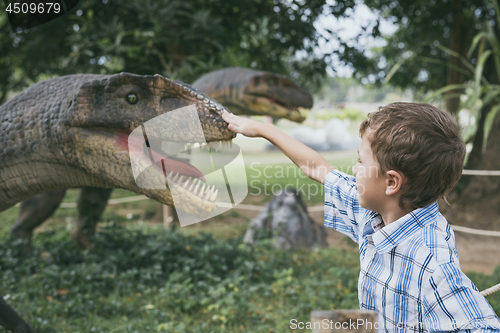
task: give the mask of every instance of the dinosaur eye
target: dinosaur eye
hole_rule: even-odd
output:
[[[127,102],[133,105],[134,103],[135,105],[138,101],[138,96],[134,93],[129,93],[126,97]]]

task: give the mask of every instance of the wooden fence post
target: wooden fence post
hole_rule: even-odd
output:
[[[377,317],[377,313],[373,311],[361,310],[332,310],[330,311],[312,311],[311,313],[312,333],[332,333],[336,332],[349,333],[376,333],[378,328]]]
[[[170,227],[172,223],[174,220],[173,208],[167,205],[162,205],[163,224],[166,228]]]

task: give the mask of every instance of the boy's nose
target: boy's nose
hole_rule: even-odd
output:
[[[355,176],[356,176],[358,169],[358,164],[360,163],[356,163],[353,167],[352,169]]]

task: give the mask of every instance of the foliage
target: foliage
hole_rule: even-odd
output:
[[[492,275],[486,275],[479,273],[475,272],[467,273],[468,277],[472,280],[478,289],[479,290],[484,290],[498,284],[500,280],[500,266],[496,266]],[[500,313],[500,292],[495,293],[490,295],[486,297],[486,298],[498,316]]]
[[[347,102],[359,102],[361,101],[367,103],[381,102],[386,98],[388,94],[395,92],[395,88],[388,85],[380,86],[372,84],[361,84],[356,79],[352,78],[328,77],[321,89],[315,96],[316,104],[322,103],[333,104],[339,104]]]
[[[459,58],[464,65],[466,74],[471,80],[463,84],[448,85],[436,91],[429,96],[429,100],[436,98],[449,98],[453,95],[442,96],[445,94],[458,88],[462,89],[464,92],[461,97],[461,101],[459,109],[465,109],[470,111],[470,119],[474,119],[474,122],[470,121],[468,127],[465,131],[473,137],[478,130],[479,120],[481,113],[485,107],[493,105],[493,107],[489,110],[484,123],[484,131],[482,147],[485,150],[488,136],[492,128],[494,120],[500,110],[500,69],[500,36],[498,31],[492,25],[487,24],[485,28],[474,37],[468,52],[468,58],[463,57],[446,48],[441,48],[446,52]],[[497,1],[493,0],[494,10],[496,14],[496,26],[500,26],[500,8]],[[495,71],[487,73],[485,71],[488,60],[494,64]],[[471,57],[473,54],[477,54],[477,60],[475,66]],[[489,81],[492,77],[494,82]],[[469,137],[464,138],[469,141]]]
[[[359,256],[355,246],[352,250],[326,249],[315,252],[279,251],[268,245],[251,248],[239,244],[240,239],[217,242],[211,235],[185,236],[174,230],[144,231],[111,226],[99,233],[95,249],[90,252],[79,252],[67,233],[44,232],[37,235],[34,251],[26,254],[23,243],[3,235],[0,238],[0,267],[4,297],[39,333],[60,332],[261,332],[280,332],[288,330],[290,318],[308,322],[310,310],[353,309],[358,308],[357,283],[359,271]],[[500,276],[499,266],[491,277],[476,273],[468,275],[481,290],[497,283]],[[487,298],[496,312],[500,314],[500,295],[494,294]]]
[[[82,0],[72,11],[57,19],[27,31],[15,33],[11,32],[5,11],[0,11],[0,62],[2,70],[0,77],[0,92],[19,89],[46,76],[62,75],[77,73],[111,73],[126,71],[144,75],[158,73],[174,79],[192,82],[201,75],[215,69],[232,66],[250,67],[276,72],[290,76],[306,87],[318,86],[325,74],[328,57],[316,55],[313,51],[323,37],[318,34],[313,25],[326,4],[326,0],[288,1],[262,0],[253,1],[221,0],[135,0],[131,1],[101,0]],[[342,16],[348,8],[355,6],[352,0],[330,6],[335,15]]]
[[[382,83],[389,74],[391,85],[403,88],[413,88],[419,90],[426,91],[438,89],[446,85],[447,73],[451,56],[440,46],[451,47],[453,34],[460,31],[459,48],[470,44],[471,38],[494,18],[493,6],[489,0],[464,0],[459,2],[454,0],[434,1],[415,0],[411,1],[389,0],[367,0],[363,3],[380,16],[374,22],[367,22],[362,33],[354,39],[342,44],[345,50],[341,58],[344,62],[352,64],[357,78],[373,83]],[[397,29],[391,36],[384,36],[386,43],[382,46],[378,46],[371,50],[366,50],[363,36],[369,35],[376,37],[381,35],[379,28],[381,18],[397,25]]]
[[[37,332],[75,331],[106,332],[114,331],[139,332],[151,331],[186,332],[256,332],[283,331],[288,329],[290,317],[306,321],[312,309],[357,308],[357,276],[360,270],[357,252],[331,249],[318,252],[282,252],[269,247],[250,248],[240,245],[238,240],[221,242],[205,234],[197,237],[185,236],[174,231],[144,232],[116,227],[105,228],[99,235],[95,250],[81,254],[72,243],[68,233],[56,234],[49,232],[38,234],[34,252],[26,255],[22,243],[4,236],[0,240],[0,267],[6,300],[22,314]]]

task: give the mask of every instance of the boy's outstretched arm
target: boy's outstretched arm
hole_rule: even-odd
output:
[[[299,141],[282,132],[272,124],[267,124],[234,115],[225,111],[222,115],[223,119],[230,124],[228,128],[236,133],[240,133],[248,137],[262,137],[268,140],[272,143],[298,166],[308,177],[317,181],[323,184],[326,176],[334,168],[319,154]]]

